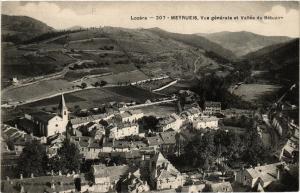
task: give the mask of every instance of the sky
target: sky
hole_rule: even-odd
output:
[[[23,1],[21,2],[2,2],[2,14],[13,15],[20,15],[32,17],[39,20],[56,29],[65,29],[73,26],[92,27],[107,26],[131,28],[147,28],[158,27],[171,32],[184,33],[188,34],[195,33],[211,33],[223,31],[247,31],[263,35],[272,36],[282,36],[299,37],[299,2],[284,1],[238,2],[198,2],[194,1],[186,2],[173,1],[157,2],[146,1],[114,2],[104,1],[100,2],[62,1],[43,1],[29,2]],[[240,16],[262,16],[274,16],[283,17],[283,19],[275,20],[240,20],[242,19],[228,21],[194,20],[190,21],[158,20],[153,19],[143,20],[130,20],[131,16],[136,17],[140,16],[149,17],[164,16],[168,17],[177,15],[190,16],[206,16],[210,17],[217,16]]]

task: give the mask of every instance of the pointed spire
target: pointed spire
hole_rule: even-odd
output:
[[[64,96],[65,95],[61,94],[61,98],[58,109],[60,110],[66,107]]]

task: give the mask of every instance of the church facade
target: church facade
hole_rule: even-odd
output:
[[[53,114],[45,112],[38,112],[29,114],[25,114],[25,118],[29,120],[34,123],[35,126],[38,131],[39,136],[43,136],[47,137],[55,134],[64,132],[68,123],[68,110],[65,103],[64,97],[65,96],[61,95],[61,99],[58,107],[58,111],[57,114]]]

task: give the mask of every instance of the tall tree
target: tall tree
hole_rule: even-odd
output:
[[[63,146],[58,150],[57,157],[52,158],[51,166],[53,163],[55,167],[56,166],[60,166],[58,168],[64,173],[70,173],[74,171],[79,171],[81,162],[81,157],[80,152],[76,145],[73,143],[69,143],[71,142],[67,139],[63,142]]]
[[[17,174],[21,174],[25,177],[29,177],[32,173],[37,176],[45,175],[45,174],[47,170],[47,163],[48,161],[45,147],[35,140],[32,141],[27,143],[22,152],[20,155],[17,167]]]

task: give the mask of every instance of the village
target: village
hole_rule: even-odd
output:
[[[205,101],[202,107],[197,103],[197,99],[191,91],[180,91],[185,94],[185,105],[180,104],[179,96],[173,96],[170,102],[177,107],[177,112],[164,117],[147,116],[140,110],[122,103],[108,103],[103,110],[90,109],[78,114],[69,111],[63,94],[61,94],[56,113],[41,111],[27,114],[12,121],[1,125],[2,170],[8,171],[2,181],[2,192],[130,192],[134,193],[149,192],[221,192],[244,191],[269,191],[276,187],[285,187],[285,179],[289,177],[295,177],[297,170],[299,145],[298,140],[299,129],[292,119],[285,120],[287,117],[268,114],[262,114],[254,110],[240,109],[222,109],[221,102]],[[228,135],[236,137],[244,135],[250,135],[249,127],[254,128],[253,132],[262,143],[262,147],[270,154],[271,159],[257,161],[257,165],[251,165],[251,160],[247,163],[230,161],[220,147],[220,140],[211,152],[215,155],[211,160],[205,159],[204,167],[192,167],[193,164],[185,164],[185,158],[195,162],[194,157],[189,151],[191,145],[204,138],[209,140],[209,135]],[[63,159],[61,151],[67,151],[66,147],[74,147],[69,156],[74,156],[75,166],[56,167],[50,165],[61,163],[53,161],[48,163],[48,168],[42,172],[28,171],[28,166],[23,172],[19,170],[21,156],[33,154],[36,145],[44,151],[48,160]],[[28,161],[33,168],[40,164],[38,159],[22,158]],[[284,144],[278,145],[281,136],[289,134],[289,138]],[[279,108],[284,109],[292,108],[283,102]],[[208,143],[204,148],[195,151],[207,151]],[[157,105],[148,103],[144,108]],[[249,121],[251,123],[250,127],[243,124]],[[231,146],[236,142],[230,142]]]
[[[1,4],[1,106],[0,139],[1,151],[0,192],[7,193],[190,193],[213,192],[299,192],[299,21],[299,2],[286,1],[278,2],[197,2],[166,2],[147,1],[117,2],[95,1],[91,2],[71,1],[6,1]]]

